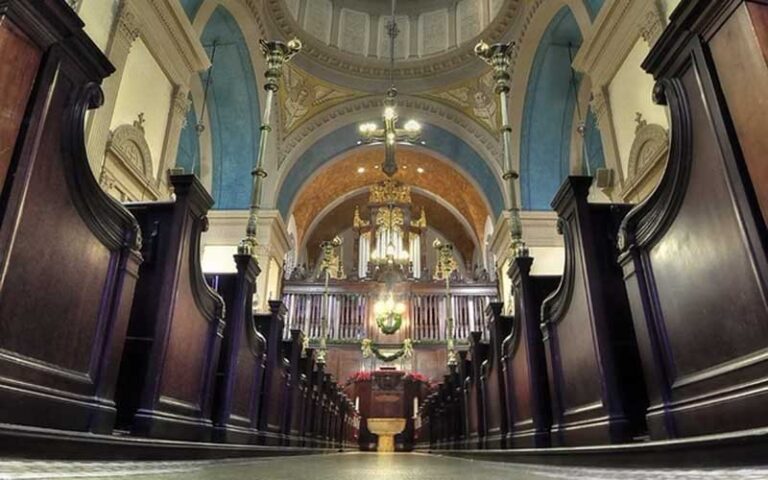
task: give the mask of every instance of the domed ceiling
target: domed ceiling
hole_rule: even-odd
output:
[[[389,39],[386,32],[386,25],[390,18],[391,4],[390,0],[266,0],[268,20],[283,38],[299,37],[304,43],[303,54],[296,57],[295,61],[298,66],[321,79],[354,90],[370,92],[381,92],[388,86],[389,64]],[[396,15],[399,32],[395,45],[395,64],[394,77],[399,89],[411,93],[419,93],[443,85],[477,76],[477,67],[482,63],[474,57],[473,48],[480,38],[490,42],[500,41],[508,32],[520,9],[521,0],[398,0],[396,7]]]

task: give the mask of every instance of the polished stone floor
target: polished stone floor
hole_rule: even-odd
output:
[[[187,462],[112,462],[108,463],[62,462],[0,461],[0,479],[4,479],[65,478],[155,480],[380,480],[542,480],[548,479],[611,480],[686,480],[690,479],[713,480],[768,479],[768,468],[705,470],[633,470],[572,468],[520,465],[467,460],[417,454],[382,455],[357,453],[335,455],[292,457],[246,461],[242,460]]]

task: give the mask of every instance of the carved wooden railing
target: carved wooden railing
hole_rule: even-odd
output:
[[[372,308],[379,296],[382,284],[369,282],[337,281],[329,285],[329,338],[333,341],[352,341],[376,337],[376,326]],[[407,306],[402,332],[403,337],[419,341],[444,341],[446,337],[446,306],[444,284],[436,282],[419,282],[397,285],[396,293]],[[284,338],[290,338],[290,329],[301,329],[311,339],[320,338],[323,310],[323,284],[314,282],[288,282],[284,286],[283,301],[287,309]],[[472,331],[482,331],[484,341],[488,338],[487,320],[484,312],[488,305],[497,299],[498,293],[496,283],[457,284],[451,288],[454,317],[455,337],[462,340],[467,339]]]

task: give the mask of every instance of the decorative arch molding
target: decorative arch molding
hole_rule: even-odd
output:
[[[424,125],[424,135],[429,145],[431,138],[435,140],[433,149],[420,146],[403,145],[398,148],[424,153],[428,156],[448,165],[464,178],[478,193],[488,211],[495,215],[499,215],[504,205],[502,192],[497,177],[471,148],[459,138],[446,131],[430,125]],[[347,125],[322,138],[297,161],[290,170],[286,169],[283,176],[284,180],[276,193],[276,207],[284,217],[293,212],[295,202],[304,186],[308,184],[326,168],[343,159],[355,149],[370,148],[377,148],[377,146],[359,146],[356,141],[358,129],[356,125]]]
[[[99,182],[106,191],[116,198],[122,201],[157,200],[164,196],[161,192],[161,181],[155,177],[153,161],[150,149],[140,119],[132,124],[124,124],[117,127],[111,132],[107,141],[104,161],[99,176]]]
[[[501,157],[501,145],[498,137],[490,133],[478,122],[462,112],[438,102],[419,97],[405,96],[398,97],[398,107],[401,117],[412,115],[423,123],[429,123],[449,131],[462,138],[467,138],[469,143],[497,173],[501,175],[501,169],[498,162]],[[295,161],[321,137],[343,126],[371,119],[383,106],[383,98],[379,96],[368,96],[340,104],[311,118],[282,141],[280,170],[286,165],[289,169]],[[426,113],[427,118],[419,118]]]
[[[623,200],[635,203],[646,197],[657,184],[669,152],[670,140],[668,131],[659,124],[647,124],[639,118],[635,139],[632,145],[628,164],[627,179],[621,194]]]
[[[149,146],[145,138],[144,130],[140,127],[136,125],[123,124],[117,127],[113,130],[107,143],[107,149],[118,157],[126,164],[134,168],[147,179],[153,179],[153,169],[151,153]]]
[[[477,186],[484,185],[487,202],[496,216],[504,206],[505,193],[500,184],[501,167],[496,159],[501,158],[499,141],[475,121],[462,113],[438,103],[415,97],[403,97],[398,105],[403,117],[413,116],[421,121],[425,126],[426,145],[419,147],[402,147],[424,149],[445,162],[458,168]],[[302,176],[302,171],[317,169],[307,163],[307,157],[321,154],[325,157],[317,166],[323,165],[356,147],[358,135],[357,128],[358,123],[371,119],[372,112],[382,107],[381,98],[367,97],[345,103],[312,118],[281,143],[286,153],[275,182],[268,182],[265,189],[265,204],[271,204],[286,214],[293,198],[285,199],[286,182],[295,182],[296,175]],[[436,143],[428,142],[438,134],[448,140],[468,157],[457,162],[452,156],[453,152]],[[297,192],[299,185],[292,188]]]
[[[311,175],[301,186],[287,211],[295,219],[300,242],[306,234],[307,228],[326,206],[343,197],[350,191],[366,188],[385,178],[377,169],[380,163],[380,146],[366,145],[338,155],[321,167],[315,169]],[[401,160],[412,167],[420,166],[425,169],[425,175],[413,169],[402,169],[396,174],[395,179],[415,188],[430,192],[440,197],[440,202],[451,205],[469,223],[476,239],[481,236],[485,217],[493,213],[483,190],[468,176],[447,159],[423,148],[411,146],[401,146]],[[431,178],[428,173],[443,169],[443,175]],[[360,167],[366,171],[349,174]]]
[[[325,80],[350,88],[360,88],[360,77],[365,78],[369,85],[365,90],[370,91],[381,91],[389,87],[386,80],[389,70],[388,61],[344,52],[343,50],[328,45],[304,31],[296,22],[287,8],[284,0],[261,0],[270,29],[283,38],[300,37],[304,45],[303,55],[296,59],[297,64],[304,70]],[[465,80],[476,74],[475,66],[480,64],[474,53],[475,38],[443,53],[416,60],[407,59],[399,61],[395,68],[394,75],[399,86],[410,91],[422,91],[432,88],[449,74],[452,82]],[[478,35],[491,43],[501,41],[517,20],[524,1],[518,0],[502,0],[505,1],[496,18]],[[259,0],[244,0],[250,3],[255,3]]]

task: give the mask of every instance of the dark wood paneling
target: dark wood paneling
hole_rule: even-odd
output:
[[[509,335],[512,327],[512,318],[502,316],[503,303],[491,303],[486,310],[490,334],[489,339],[489,352],[488,359],[482,366],[482,382],[486,429],[486,439],[485,444],[487,448],[504,448],[508,429],[507,424],[506,394],[502,361],[502,344]]]
[[[171,175],[171,181],[176,198],[174,202],[133,203],[128,207],[138,219],[146,238],[143,251],[146,260],[142,266],[131,313],[129,336],[121,366],[118,390],[119,426],[140,435],[197,440],[210,440],[212,432],[211,412],[217,366],[223,329],[223,300],[206,283],[200,267],[200,235],[207,226],[206,214],[213,201],[197,178],[192,175]]]
[[[629,206],[604,204],[590,205],[587,200],[593,177],[567,177],[551,204],[558,214],[558,229],[564,237],[565,251],[565,268],[559,287],[542,305],[541,317],[546,347],[553,418],[552,445],[589,445],[626,442],[646,433],[644,415],[648,405],[632,320],[621,270],[616,261],[616,235],[620,222],[629,210]]]
[[[488,357],[489,352],[489,348],[488,344],[482,342],[482,332],[472,332],[469,339],[470,343],[470,349],[469,353],[471,364],[469,374],[465,380],[465,392],[467,409],[468,427],[468,435],[467,442],[468,448],[484,448],[484,444],[486,432],[485,417],[485,404],[483,395],[481,373],[483,364]]]
[[[722,88],[750,177],[761,209],[764,222],[768,222],[768,162],[764,161],[768,153],[768,136],[764,135],[765,126],[768,122],[768,96],[755,93],[768,91],[768,66],[765,59],[768,54],[768,5],[757,2],[744,2],[723,25],[709,43],[720,84]]]
[[[652,438],[674,437],[733,431],[767,425],[765,387],[768,382],[768,367],[764,353],[768,340],[768,307],[765,300],[768,265],[761,237],[764,233],[764,220],[752,202],[751,181],[741,173],[747,171],[742,152],[763,131],[741,130],[742,138],[737,137],[709,47],[716,42],[716,50],[733,52],[751,47],[742,43],[744,35],[733,35],[732,24],[744,1],[709,2],[692,0],[683,3],[643,66],[657,78],[656,99],[669,104],[672,123],[672,144],[670,159],[659,186],[649,200],[632,211],[623,223],[620,239],[625,252],[621,259],[650,398],[648,422]],[[763,92],[752,89],[752,95],[763,96]],[[734,104],[738,116],[741,108]]]
[[[114,388],[140,256],[137,249],[140,238],[135,220],[127,211],[101,191],[93,176],[85,153],[84,120],[87,110],[99,106],[103,100],[99,84],[114,69],[82,31],[82,23],[63,1],[41,0],[36,2],[10,1],[0,2],[0,24],[4,25],[0,58],[6,78],[3,83],[2,176],[11,168],[0,202],[0,319],[0,403],[0,422],[53,428],[110,432],[114,421]]]
[[[542,302],[557,286],[559,278],[554,276],[531,276],[530,271],[534,259],[530,257],[514,258],[508,273],[511,279],[515,305],[515,311],[511,333],[504,341],[502,358],[506,387],[508,430],[506,444],[508,448],[548,446],[551,421],[551,415],[546,358],[539,321]]]
[[[0,119],[0,191],[2,190],[11,164],[14,149],[26,110],[43,53],[39,47],[12,22],[5,21],[0,23],[0,52],[3,52],[0,64],[0,111],[4,113]]]
[[[253,320],[253,307],[252,302],[256,279],[260,270],[254,257],[247,254],[238,254],[233,257],[237,268],[237,274],[213,275],[208,278],[209,282],[222,297],[226,306],[226,324],[218,369],[213,418],[215,439],[228,442],[251,443],[257,436],[258,418],[264,375],[266,355],[266,339],[256,330]]]
[[[281,445],[285,440],[283,432],[286,396],[290,380],[290,365],[285,356],[282,343],[282,337],[286,309],[281,301],[269,301],[270,314],[256,315],[256,324],[258,329],[267,340],[267,357],[263,396],[259,418],[260,442],[267,445]]]

